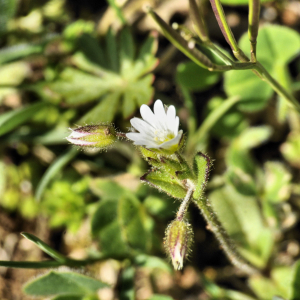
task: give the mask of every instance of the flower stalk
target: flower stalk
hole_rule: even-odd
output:
[[[252,62],[256,62],[256,49],[258,32],[259,24],[260,4],[260,0],[250,0],[249,3],[249,17],[248,34],[250,42],[251,52],[251,60]]]

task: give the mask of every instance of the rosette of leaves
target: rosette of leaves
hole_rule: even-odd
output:
[[[74,67],[67,67],[61,72],[56,80],[45,85],[44,87],[48,94],[53,96],[66,106],[79,106],[94,101],[97,103],[81,118],[80,123],[106,122],[112,121],[117,113],[121,111],[125,119],[133,114],[135,110],[143,104],[149,103],[153,94],[153,89],[152,84],[154,76],[151,72],[157,64],[158,61],[154,55],[157,49],[157,39],[152,33],[138,49],[128,28],[124,28],[119,34],[115,34],[111,29],[106,34],[104,43],[100,45],[93,33],[82,33],[77,40],[77,47],[78,51],[71,57],[71,62]]]

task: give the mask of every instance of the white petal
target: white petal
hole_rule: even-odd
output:
[[[154,127],[156,127],[157,123],[158,123],[157,119],[152,111],[148,105],[143,104],[140,109],[140,112],[143,119],[148,123]]]
[[[174,106],[172,105],[168,107],[167,114],[167,123],[169,131],[174,132],[175,125],[176,125],[175,121],[176,115],[176,110]]]
[[[144,146],[147,148],[158,148],[161,146],[156,144],[155,143],[148,140],[144,140],[142,139],[134,142],[135,145]]]
[[[71,143],[75,145],[86,146],[90,146],[96,144],[96,142],[90,142],[79,139],[75,138],[77,139],[68,137],[66,139]]]
[[[154,104],[154,113],[160,125],[160,128],[164,129],[162,130],[167,130],[166,114],[165,111],[164,106],[161,100],[156,100],[156,102]]]
[[[152,137],[154,137],[154,128],[146,122],[143,120],[138,118],[134,118],[130,120],[131,125],[138,131],[141,133],[144,133],[151,136]]]
[[[131,133],[126,133],[126,137],[131,140],[134,141],[139,140],[141,135],[140,133],[135,133],[129,132]]]
[[[173,146],[176,145],[178,145],[181,139],[183,131],[181,129],[178,133],[178,135],[174,138],[173,139],[159,145],[160,147],[158,148],[169,149]]]
[[[69,138],[80,138],[86,136],[91,134],[86,132],[81,132],[74,130],[70,129],[70,128],[68,129],[72,130],[71,135],[70,133]]]
[[[175,119],[175,125],[173,131],[174,135],[176,136],[178,134],[179,124],[179,120],[180,122],[178,115]]]
[[[127,132],[126,137],[133,141],[135,145],[143,145],[150,148],[156,148],[159,146],[151,139],[150,139],[145,135],[138,133],[128,133]]]

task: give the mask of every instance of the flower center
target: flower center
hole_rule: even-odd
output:
[[[168,141],[173,139],[175,137],[173,133],[168,130],[164,130],[158,129],[160,130],[156,129],[154,133],[155,135],[154,139],[157,144],[161,144]]]

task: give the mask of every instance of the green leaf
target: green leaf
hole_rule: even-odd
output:
[[[110,179],[97,178],[93,180],[92,179],[90,186],[91,189],[94,194],[102,198],[103,199],[107,199],[118,200],[118,199],[126,194],[126,190],[123,188],[118,184]]]
[[[39,202],[45,189],[49,183],[63,168],[66,165],[78,154],[78,151],[75,147],[70,149],[65,153],[56,159],[47,170],[39,182],[36,191],[35,197]]]
[[[143,206],[136,197],[135,197],[128,191],[124,189],[123,195],[119,198],[113,197],[113,199],[102,199],[99,204],[97,209],[93,216],[91,226],[93,235],[98,237],[100,241],[102,252],[114,256],[127,256],[134,251],[145,251],[148,249],[151,242],[149,239],[149,234],[147,226],[147,221],[148,217],[145,213]]]
[[[156,52],[158,47],[158,43],[157,34],[156,34],[152,32],[146,40],[142,45],[139,51],[135,66],[134,67],[134,73],[143,75],[151,71],[158,63],[158,59],[154,56]]]
[[[126,27],[121,31],[120,40],[120,53],[121,61],[126,64],[132,62],[134,58],[135,54],[135,48],[133,38],[128,27]],[[123,65],[121,68],[121,69],[126,70],[127,67]]]
[[[156,36],[152,35],[144,42],[137,56],[133,37],[127,27],[120,32],[119,36],[115,35],[112,30],[108,31],[105,39],[106,45],[99,45],[97,41],[90,32],[79,35],[79,51],[72,56],[71,61],[78,69],[72,68],[68,68],[61,72],[57,79],[52,82],[45,83],[41,94],[53,101],[60,101],[71,106],[84,104],[93,101],[99,101],[93,108],[86,113],[79,123],[111,122],[117,113],[122,111],[124,118],[127,118],[133,114],[135,110],[143,104],[147,104],[151,101],[154,91],[152,85],[154,77],[150,72],[154,69],[158,61],[154,55],[157,48],[157,40]],[[75,34],[70,34],[73,38]]]
[[[298,260],[295,264],[293,268],[294,270],[292,277],[292,282],[290,292],[290,298],[288,299],[295,300],[299,299],[300,295],[300,260]]]
[[[295,131],[292,131],[288,136],[286,142],[281,145],[280,149],[282,154],[287,161],[293,166],[297,168],[300,168],[300,136],[299,132]]]
[[[298,32],[287,27],[276,25],[270,25],[262,27],[259,31],[257,46],[258,60],[262,60],[270,63],[274,66],[279,65],[283,65],[288,63],[299,53],[300,43],[300,36]],[[249,40],[246,34],[240,38],[239,44],[243,51],[250,53],[250,45]],[[284,48],[283,52],[283,45],[289,45],[289,47]]]
[[[58,296],[57,296],[53,298],[50,299],[52,300],[84,300],[86,299],[81,296],[71,295],[60,295]]]
[[[260,63],[277,79],[281,79],[284,74],[286,66],[298,53],[300,46],[300,35],[295,31],[286,27],[271,25],[260,28],[257,43],[257,57]],[[226,93],[230,96],[239,95],[242,102],[239,106],[240,109],[246,111],[254,111],[259,110],[265,107],[273,92],[269,86],[251,72],[252,71],[230,71],[225,74],[225,81],[224,85]],[[246,32],[240,40],[239,43],[240,48],[246,53],[250,53],[250,45],[248,35]],[[286,51],[282,51],[282,45],[290,45]]]
[[[173,300],[173,298],[169,296],[166,295],[154,294],[148,299],[151,300]]]
[[[212,281],[202,276],[202,278],[201,278],[203,282],[205,292],[212,298],[208,298],[210,299],[217,300],[257,300],[257,299],[243,293],[241,293],[237,291],[226,289],[220,287]]]
[[[21,84],[26,77],[32,72],[28,63],[23,61],[19,61],[0,66],[0,87],[3,85],[10,85],[15,86]]]
[[[125,118],[127,118],[133,114],[135,110],[136,106],[133,96],[134,96],[132,92],[131,91],[127,91],[124,93],[123,100],[123,108],[122,110],[124,119]]]
[[[1,64],[18,59],[34,54],[43,53],[45,47],[48,43],[48,42],[53,40],[57,38],[57,34],[46,34],[40,41],[33,43],[24,43],[0,49],[0,64]]]
[[[193,136],[192,139],[188,140],[188,143],[187,148],[188,146],[190,152],[195,148],[197,149],[198,145],[202,142],[207,135],[207,134],[220,118],[226,115],[227,111],[233,107],[239,100],[239,98],[237,97],[233,97],[224,101],[217,107],[207,116],[205,120]]]
[[[104,122],[111,122],[113,119],[118,109],[120,97],[120,93],[109,93],[104,96],[99,104],[98,104],[80,119],[79,123],[82,124],[91,124],[99,122],[99,121]]]
[[[163,196],[149,195],[144,201],[144,205],[147,210],[151,215],[155,216],[160,219],[164,219],[172,217],[174,215],[174,211],[177,211],[179,207],[179,203],[178,202],[166,201],[168,200],[161,197]]]
[[[119,280],[119,291],[120,299],[129,300],[135,300],[135,289],[134,285],[135,279],[135,268],[131,266],[128,267],[122,270]]]
[[[282,163],[278,162],[266,162],[264,166],[265,170],[265,175],[264,192],[263,196],[264,200],[269,201],[275,203],[287,200],[290,198],[291,190],[291,181],[292,177],[291,175]]]
[[[40,102],[35,104],[18,109],[10,111],[5,113],[0,116],[0,136],[14,129],[23,123],[29,120],[34,117],[35,114],[46,107],[50,105],[44,102]]]
[[[211,72],[206,69],[202,68],[190,60],[189,62],[179,64],[177,67],[176,76],[176,80],[180,86],[182,85],[192,92],[196,92],[203,91],[208,89],[214,85],[219,81],[221,75],[220,72]]]
[[[83,219],[86,213],[87,207],[85,201],[88,197],[85,197],[88,191],[89,177],[83,177],[74,183],[75,178],[70,178],[69,172],[67,174],[55,180],[43,195],[43,200],[40,206],[40,209],[45,217],[47,217],[50,227],[67,227],[69,232],[74,233],[80,228]]]
[[[107,68],[107,64],[103,51],[98,42],[97,39],[90,34],[86,33],[83,33],[79,38],[77,42],[79,48],[85,56],[89,58],[90,61],[94,64],[96,64],[105,67],[103,68]]]
[[[211,129],[211,133],[219,138],[233,138],[237,136],[247,127],[248,127],[248,123],[245,116],[241,112],[237,110],[236,105],[228,109],[215,123]],[[218,109],[226,100],[220,97],[214,97],[209,100],[207,107],[209,113],[205,114],[207,115]]]
[[[215,211],[225,229],[233,239],[237,242],[239,251],[250,261],[254,264],[260,267],[264,266],[272,252],[273,238],[270,230],[265,227],[258,204],[255,197],[251,197],[240,194],[228,185],[222,188],[214,190],[209,196]]]
[[[68,259],[66,257],[55,250],[51,247],[35,236],[29,233],[22,232],[21,235],[32,242],[44,252],[56,260],[60,262],[64,262]]]
[[[183,185],[181,181],[174,177],[172,178],[169,173],[166,172],[162,170],[156,170],[152,169],[149,171],[141,177],[141,180],[147,183],[156,188],[160,191],[162,191],[166,193],[170,196],[179,199],[184,199],[184,198],[186,194],[186,189]]]
[[[281,297],[285,299],[295,300],[299,298],[290,297],[293,284],[293,277],[295,267],[279,267],[272,269],[269,279],[260,275],[255,275],[250,278],[249,283],[251,287],[260,299],[268,299],[273,300],[275,295]]]
[[[0,36],[4,33],[6,32],[7,26],[8,21],[13,17],[16,12],[17,8],[18,1],[16,0],[8,0],[10,1],[4,0],[0,0]]]
[[[57,295],[84,296],[94,293],[99,289],[106,287],[108,287],[108,285],[95,279],[77,273],[71,272],[66,272],[50,271],[50,272],[35,279],[24,286],[24,292],[29,295],[34,296],[53,296]]]
[[[106,35],[106,55],[108,59],[109,67],[111,70],[117,73],[119,70],[119,61],[117,45],[117,41],[111,27],[109,29]]]
[[[135,258],[135,262],[139,267],[143,267],[153,271],[160,270],[165,271],[169,273],[170,273],[174,272],[169,263],[168,263],[164,260],[156,256],[151,256],[143,254],[140,255],[139,255]]]
[[[257,127],[251,127],[244,130],[239,136],[234,139],[227,150],[226,155],[226,162],[228,166],[232,167],[236,167],[246,173],[252,175],[254,175],[256,167],[254,162],[251,156],[250,157],[249,149],[256,147],[267,140],[270,136],[272,132],[271,127],[267,126],[259,126]]]
[[[237,71],[233,70],[225,73],[224,78],[224,88],[226,93],[229,97],[236,96],[240,96],[240,102],[238,108],[243,111],[249,112],[253,112],[265,108],[269,99],[273,93],[272,88],[265,82],[260,79],[249,70],[241,70]]]
[[[59,79],[52,83],[46,83],[44,89],[49,90],[59,96],[61,100],[67,104],[72,106],[86,103],[86,102],[94,100],[105,94],[112,86],[113,82],[108,82],[102,79],[73,68],[66,68],[60,75]]]
[[[250,149],[258,146],[267,141],[270,137],[272,133],[272,128],[269,126],[258,126],[254,127],[251,127],[244,130],[238,138],[236,144],[237,147],[242,150]]]
[[[91,21],[80,20],[76,20],[78,21],[73,22],[67,26],[66,27],[63,32],[63,35],[64,39],[63,44],[67,50],[71,51],[72,50],[77,46],[78,39],[80,39],[80,36],[84,34],[91,35],[94,33],[95,23]]]
[[[229,165],[229,168],[225,174],[227,182],[233,186],[240,194],[248,196],[256,196],[257,194],[257,190],[255,182],[253,178],[253,177],[246,173],[241,169],[236,167],[232,168]]]

